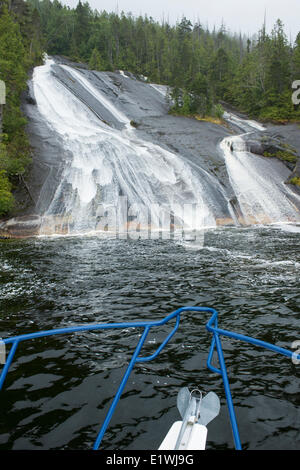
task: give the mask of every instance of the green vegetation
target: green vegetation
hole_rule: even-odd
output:
[[[25,172],[30,162],[30,147],[25,130],[26,120],[22,114],[20,107],[22,93],[26,88],[29,68],[41,61],[42,50],[41,35],[39,31],[39,17],[34,10],[21,0],[15,1],[0,0],[0,80],[4,80],[6,87],[6,103],[3,107],[2,135],[0,133],[0,216],[4,215],[14,208],[14,200],[11,192],[15,184],[19,184],[20,178]]]
[[[258,39],[249,44],[249,47],[237,69],[233,82],[232,91],[230,98],[231,102],[244,111],[263,120],[278,122],[285,122],[289,120],[300,120],[300,108],[293,105],[291,97],[292,94],[291,89],[293,81],[299,78],[300,70],[300,32],[294,44],[289,44],[281,21],[278,19],[270,35],[266,34],[265,26],[259,33]]]
[[[174,104],[171,112],[217,123],[222,123],[223,108],[219,103],[227,103],[255,118],[283,123],[289,120],[300,120],[300,107],[292,104],[292,81],[300,79],[300,32],[292,45],[288,40],[282,22],[278,20],[269,35],[264,25],[255,38],[229,33],[224,25],[209,31],[199,20],[193,24],[185,16],[173,26],[166,22],[158,23],[152,17],[92,10],[88,3],[79,1],[75,8],[63,5],[59,0],[0,0],[0,79],[5,81],[7,88],[7,103],[3,108],[3,117],[0,156],[0,207],[3,198],[3,208],[1,214],[12,208],[11,197],[8,201],[2,190],[7,194],[21,181],[30,161],[30,149],[25,130],[26,121],[20,110],[21,95],[26,88],[26,82],[30,68],[40,63],[43,50],[50,55],[66,56],[73,60],[87,63],[91,69],[111,71],[116,70],[127,70],[135,74],[148,77],[148,81],[168,85],[170,89],[169,97]],[[275,156],[293,162],[295,157],[287,151]]]
[[[220,125],[227,125],[223,118],[224,111],[223,107],[219,104],[213,105],[210,110],[209,114],[203,113],[199,114],[198,110],[191,106],[191,101],[189,101],[188,106],[176,107],[172,107],[168,113],[177,116],[183,116],[196,119],[196,120],[209,122]]]

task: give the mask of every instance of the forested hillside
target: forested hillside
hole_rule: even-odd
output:
[[[29,0],[29,2],[40,14],[41,26],[46,43],[46,49],[49,54],[65,55],[74,59],[87,62],[96,70],[109,70],[122,69],[146,76],[152,81],[172,86],[177,110],[187,114],[197,112],[203,115],[211,113],[213,103],[223,100],[236,106],[241,110],[261,119],[280,121],[300,119],[299,107],[293,106],[291,98],[293,80],[300,79],[300,32],[294,44],[289,42],[282,23],[279,19],[269,35],[263,24],[255,37],[248,37],[227,32],[225,24],[210,32],[200,21],[193,24],[185,17],[179,20],[176,25],[170,25],[166,21],[161,24],[150,17],[135,17],[130,14],[92,11],[89,4],[78,2],[77,7],[73,9],[62,5],[58,0]]]

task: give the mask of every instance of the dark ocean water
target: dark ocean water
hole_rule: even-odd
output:
[[[219,326],[264,340],[291,350],[293,341],[299,340],[300,256],[300,237],[297,231],[273,228],[224,228],[205,232],[204,247],[191,250],[176,240],[123,240],[103,238],[97,236],[49,238],[15,241],[0,241],[1,290],[0,333],[1,338],[35,331],[88,323],[161,319],[181,306],[200,306],[213,307],[219,311]],[[126,329],[59,336],[21,343],[1,394],[0,421],[0,449],[91,449],[108,408],[139,338],[139,330]],[[211,339],[204,326],[210,316],[189,313],[182,317],[180,328],[170,343],[154,362],[136,365],[103,441],[102,449],[157,449],[172,423],[180,417],[175,403],[178,390],[184,386],[199,388],[205,393],[213,389],[221,398],[221,413],[208,427],[207,449],[233,449],[233,442],[221,377],[205,368]],[[243,447],[247,449],[300,449],[300,367],[287,358],[232,340],[223,339],[223,346]],[[156,330],[148,337],[143,353],[148,354],[154,351],[173,326],[167,325]]]

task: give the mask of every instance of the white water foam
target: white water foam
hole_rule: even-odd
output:
[[[66,165],[54,197],[45,216],[41,233],[55,233],[57,229],[55,220],[49,227],[51,216],[63,217],[66,233],[83,233],[103,229],[103,219],[108,211],[108,223],[113,226],[120,222],[120,206],[117,213],[118,221],[115,220],[115,213],[110,217],[110,208],[118,206],[120,196],[126,196],[131,207],[134,224],[149,224],[149,208],[151,207],[151,224],[161,226],[165,213],[164,206],[188,227],[199,229],[208,226],[215,226],[215,219],[209,207],[209,201],[200,181],[193,173],[190,167],[176,155],[154,144],[138,139],[134,133],[128,132],[130,120],[102,95],[83,75],[67,66],[62,66],[77,79],[96,100],[106,107],[115,118],[124,125],[123,131],[113,129],[101,121],[51,74],[51,67],[54,61],[48,59],[45,65],[35,68],[33,76],[33,88],[39,111],[52,128],[63,138],[65,149],[71,153],[72,157]],[[198,211],[195,219],[192,209],[182,213],[182,206],[197,204]],[[123,213],[122,221],[126,223]]]

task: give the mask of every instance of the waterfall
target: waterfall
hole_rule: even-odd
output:
[[[239,222],[243,224],[250,224],[295,223],[300,222],[299,211],[293,202],[297,197],[284,182],[282,176],[282,167],[279,172],[277,166],[283,166],[283,163],[278,161],[271,161],[267,158],[255,155],[248,151],[243,136],[252,131],[264,131],[263,127],[254,121],[249,121],[243,120],[235,116],[226,114],[228,120],[247,132],[238,136],[228,137],[223,140],[220,145],[225,158],[225,161],[231,185],[233,189],[239,205],[240,213]]]
[[[43,217],[41,234],[64,233],[86,233],[91,231],[116,230],[122,231],[130,226],[134,229],[152,226],[156,228],[167,226],[171,217],[174,225],[197,229],[216,225],[208,194],[203,187],[200,179],[183,159],[155,144],[138,138],[127,117],[119,110],[79,72],[67,66],[63,66],[110,114],[122,124],[121,130],[114,129],[99,119],[51,73],[52,60],[47,59],[45,65],[35,68],[33,76],[33,89],[39,112],[55,132],[62,137],[64,146],[71,156],[67,161],[53,199]]]

